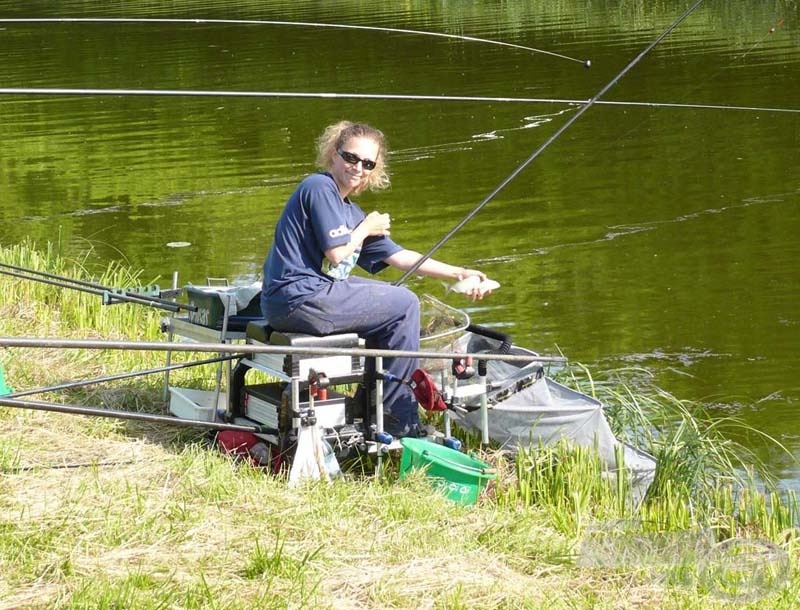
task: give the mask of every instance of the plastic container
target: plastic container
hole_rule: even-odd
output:
[[[399,477],[403,478],[414,469],[423,469],[435,488],[442,492],[447,498],[459,504],[466,505],[474,504],[488,481],[496,477],[495,471],[486,463],[460,452],[427,440],[412,438],[403,438],[399,440],[403,448]]]
[[[215,421],[218,409],[225,409],[227,402],[227,395],[221,391],[216,405],[214,404],[215,392],[189,388],[169,387],[170,397],[169,409],[172,414],[182,419],[201,421]]]

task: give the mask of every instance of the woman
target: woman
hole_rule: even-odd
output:
[[[350,275],[356,264],[373,275],[389,265],[405,271],[411,268],[422,257],[419,253],[404,249],[390,239],[390,214],[374,211],[366,215],[349,197],[368,189],[376,190],[388,187],[385,138],[380,131],[367,125],[343,121],[327,127],[318,140],[317,166],[324,172],[306,177],[290,197],[277,224],[273,243],[265,263],[261,307],[270,326],[279,331],[321,335],[355,332],[364,339],[368,348],[419,351],[419,301],[414,293],[403,287]],[[386,384],[384,396],[385,428],[395,436],[415,436],[419,430],[418,404],[405,384]],[[471,276],[487,279],[483,272],[454,266],[428,258],[416,272],[443,279],[458,280]],[[399,378],[407,380],[419,365],[415,358],[384,358],[385,369]],[[481,298],[486,294],[475,288],[470,297]]]

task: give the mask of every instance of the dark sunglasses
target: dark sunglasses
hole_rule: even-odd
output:
[[[342,159],[347,163],[353,165],[357,165],[360,161],[363,169],[369,171],[373,170],[376,166],[376,162],[368,159],[363,159],[354,154],[350,152],[339,149],[337,152]]]

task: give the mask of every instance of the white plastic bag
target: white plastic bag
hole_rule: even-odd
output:
[[[323,438],[321,429],[318,425],[310,427],[301,427],[299,431],[296,450],[289,476],[289,486],[293,487],[299,484],[303,479],[310,478],[316,480],[323,479],[327,481],[332,477],[336,477],[340,472],[340,467],[331,447]]]

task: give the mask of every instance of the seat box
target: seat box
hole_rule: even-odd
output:
[[[267,353],[255,353],[251,358],[254,363],[275,371],[282,371],[289,376],[306,378],[311,369],[324,373],[331,378],[363,373],[363,364],[359,356],[346,354],[325,356],[317,355]],[[313,348],[364,348],[364,341],[355,333],[348,333],[324,336],[317,336],[298,333],[290,333],[271,330],[265,321],[249,322],[246,328],[247,342],[254,345],[263,344],[296,348],[308,347]]]

